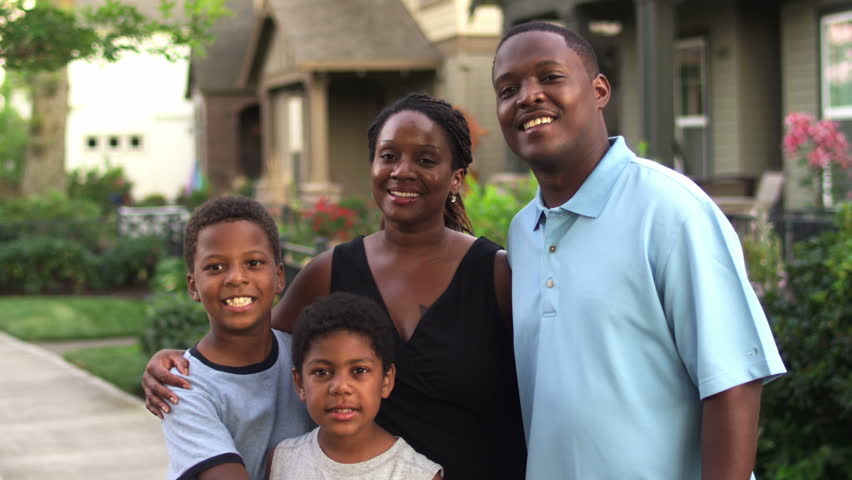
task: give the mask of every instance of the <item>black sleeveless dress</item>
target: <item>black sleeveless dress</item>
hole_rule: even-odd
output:
[[[446,480],[507,479],[524,479],[526,452],[513,353],[512,335],[498,311],[494,286],[494,257],[500,246],[480,236],[472,245],[462,260],[447,289],[424,314],[408,342],[397,335],[396,365],[397,373],[395,386],[389,398],[383,401],[376,422],[392,434],[402,437],[416,450],[442,466]],[[333,250],[331,292],[342,291],[358,294],[371,298],[387,310],[368,264],[362,236],[338,246]]]

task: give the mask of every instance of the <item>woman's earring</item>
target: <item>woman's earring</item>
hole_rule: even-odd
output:
[[[450,196],[450,201],[451,203],[455,203],[456,201],[456,195],[455,193],[451,193]]]

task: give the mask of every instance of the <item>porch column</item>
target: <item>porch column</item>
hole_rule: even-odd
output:
[[[301,189],[303,201],[312,202],[321,196],[337,200],[340,193],[340,186],[332,184],[330,176],[329,157],[329,112],[328,91],[329,79],[325,73],[319,72],[311,75],[307,85],[307,97],[309,104],[309,137],[310,141],[309,152],[309,167],[308,182],[302,185]]]
[[[287,203],[286,183],[282,177],[281,160],[281,153],[277,142],[276,127],[280,123],[281,119],[277,117],[275,110],[274,93],[268,87],[261,87],[260,92],[260,100],[262,135],[262,143],[261,147],[263,168],[260,179],[255,187],[257,200],[270,207],[279,207]]]
[[[638,27],[638,40],[639,50],[641,131],[642,139],[648,143],[648,156],[669,166],[673,166],[674,122],[674,102],[673,98],[674,78],[674,4],[678,0],[634,0]]]
[[[310,104],[310,131],[311,151],[309,182],[314,183],[329,183],[328,150],[328,77],[322,73],[312,75],[308,85],[308,96]]]

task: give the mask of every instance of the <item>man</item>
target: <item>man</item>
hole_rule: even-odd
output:
[[[602,112],[612,92],[589,43],[574,33],[548,23],[526,23],[509,30],[497,49],[493,69],[498,119],[508,146],[529,163],[540,184],[539,194],[512,221],[508,243],[513,282],[515,351],[528,452],[528,480],[567,479],[749,479],[754,461],[762,382],[785,372],[762,309],[747,279],[738,237],[711,199],[688,179],[653,162],[637,158],[619,136],[609,140]]]

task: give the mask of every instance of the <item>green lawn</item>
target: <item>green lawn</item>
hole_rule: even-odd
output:
[[[71,363],[86,370],[125,391],[132,394],[142,397],[141,378],[143,372],[148,361],[148,356],[143,353],[138,344],[127,346],[118,346],[87,348],[66,353],[63,357]]]
[[[0,297],[0,330],[25,341],[39,341],[93,339],[140,335],[146,326],[145,313],[145,302],[137,300],[109,297],[61,297],[23,296],[21,297]]]

